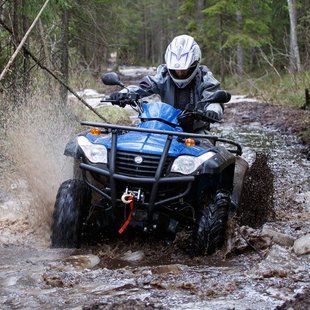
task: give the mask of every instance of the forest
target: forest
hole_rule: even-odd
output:
[[[260,95],[266,91],[270,95],[266,97],[271,101],[278,101],[282,90],[291,92],[281,97],[288,97],[291,105],[302,106],[305,89],[309,83],[310,53],[310,2],[306,0],[195,0],[93,0],[87,1],[75,0],[55,0],[49,2],[34,27],[18,55],[1,81],[1,92],[12,99],[15,107],[38,87],[44,87],[54,94],[57,88],[62,102],[66,102],[67,89],[55,79],[55,75],[66,85],[71,85],[76,88],[91,87],[100,74],[109,67],[115,68],[119,65],[133,65],[156,66],[163,62],[163,56],[167,45],[175,35],[188,34],[194,36],[202,50],[202,63],[206,64],[222,83],[236,92],[245,91],[253,95]],[[37,15],[45,1],[41,0],[28,1],[22,0],[0,0],[0,70],[2,71]]]
[[[310,309],[310,95],[310,22],[310,0],[0,0],[0,309],[20,309]],[[107,96],[118,89],[114,82],[103,84],[100,78],[107,71],[117,71],[124,85],[135,84],[143,75],[131,78],[122,73],[131,66],[140,66],[140,72],[151,72],[164,61],[166,47],[174,37],[185,33],[194,37],[202,51],[201,63],[207,65],[231,97],[220,90],[226,100],[207,103],[226,103],[223,120],[208,118],[211,123],[205,135],[195,135],[182,130],[180,119],[187,115],[203,121],[205,112],[198,109],[180,111],[162,103],[155,104],[132,100],[125,106]],[[97,95],[87,97],[86,90]],[[154,114],[138,113],[153,110]]]

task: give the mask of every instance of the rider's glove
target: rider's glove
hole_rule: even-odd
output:
[[[220,121],[220,118],[218,113],[214,111],[210,110],[208,110],[204,112],[204,115],[212,122],[213,119],[213,123],[214,122]]]
[[[120,92],[113,92],[109,97],[109,98],[111,101],[112,105],[119,105],[121,107],[125,107],[126,103],[126,99],[128,99],[128,93]]]

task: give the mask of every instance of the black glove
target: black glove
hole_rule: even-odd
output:
[[[121,107],[125,107],[126,103],[125,101],[128,99],[128,93],[117,92],[113,92],[109,97],[109,98],[111,101],[112,105],[119,105]]]
[[[204,114],[209,120],[207,121],[212,122],[216,122],[220,121],[220,118],[218,113],[214,111],[210,110],[206,110],[204,113]]]

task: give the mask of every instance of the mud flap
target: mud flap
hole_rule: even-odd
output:
[[[234,171],[233,190],[231,200],[235,210],[236,209],[238,208],[240,204],[240,200],[244,181],[244,179],[249,167],[248,163],[242,158],[238,156],[236,158],[235,170]]]

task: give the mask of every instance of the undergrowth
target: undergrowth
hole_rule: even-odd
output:
[[[240,94],[255,97],[264,102],[299,108],[303,107],[305,103],[305,89],[310,87],[310,71],[306,71],[295,75],[286,73],[281,74],[274,72],[266,72],[262,75],[254,77],[245,75],[244,77],[234,76],[227,77],[224,86],[226,89],[237,95]]]

